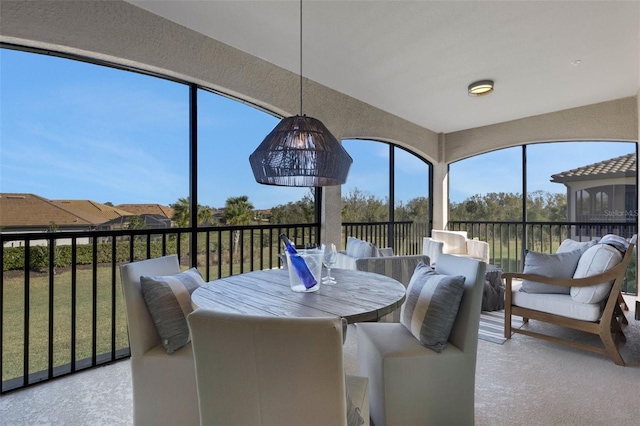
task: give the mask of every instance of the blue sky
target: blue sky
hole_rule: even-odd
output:
[[[528,192],[539,190],[555,193],[566,193],[566,187],[562,184],[550,182],[552,175],[630,153],[635,152],[635,143],[590,142],[541,143],[527,145],[527,186]],[[489,192],[499,192],[522,193],[522,172],[521,147],[513,147],[496,151],[457,162],[450,165],[450,200],[456,202],[460,202],[473,195]]]
[[[1,49],[0,54],[0,104],[2,120],[0,124],[0,192],[18,192],[33,193],[51,199],[86,199],[117,204],[132,203],[157,203],[168,205],[189,194],[188,174],[188,89],[185,85],[137,74],[54,57]],[[228,197],[247,195],[256,208],[262,209],[297,200],[309,193],[308,189],[265,186],[255,183],[247,158],[279,120],[275,117],[235,101],[202,90],[199,94],[198,135],[199,203],[221,208]],[[476,193],[495,192],[520,192],[520,148],[510,148],[451,165],[451,200],[458,202]],[[535,172],[529,179],[529,188],[558,192],[564,191],[561,185],[548,183],[551,174],[631,152],[635,149],[633,144],[581,144],[579,150],[572,144],[530,146],[528,168]],[[388,145],[374,141],[344,141],[345,148],[355,160],[342,194],[358,189],[381,198],[388,194]],[[396,149],[396,198],[405,202],[428,193],[428,170],[425,163],[400,149]]]

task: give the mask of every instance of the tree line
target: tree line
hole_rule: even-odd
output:
[[[265,215],[263,211],[256,211],[248,196],[230,197],[226,200],[224,208],[218,210],[208,206],[198,205],[198,225],[245,225],[265,223],[281,224],[296,223],[313,223],[315,218],[315,192],[311,190],[299,200],[278,205],[270,209],[270,215]],[[449,219],[453,221],[521,221],[523,217],[523,199],[521,193],[492,192],[484,194],[476,194],[458,203],[452,201],[449,205]],[[342,196],[342,222],[385,222],[389,220],[388,197],[380,198],[356,188]],[[539,190],[527,194],[527,221],[562,222],[567,220],[567,206],[566,195]],[[411,221],[424,222],[430,220],[429,197],[416,197],[406,202],[398,201],[394,207],[394,221]],[[179,227],[187,227],[189,223],[189,198],[182,198],[169,206],[174,209],[173,223]]]

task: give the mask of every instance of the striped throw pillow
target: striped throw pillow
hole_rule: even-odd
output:
[[[369,242],[364,241],[354,237],[348,237],[346,247],[346,254],[351,257],[357,258],[368,257],[372,257],[376,255],[376,248],[374,244]]]
[[[425,346],[437,352],[442,352],[445,348],[463,296],[465,277],[444,275],[437,274],[434,269],[420,261],[416,268],[408,286],[406,300],[401,309],[400,322]]]
[[[193,268],[181,273],[167,276],[140,276],[142,293],[163,345],[167,353],[170,354],[187,344],[190,340],[190,332],[186,318],[193,310],[191,302],[191,295],[197,288],[205,283],[197,269]]]

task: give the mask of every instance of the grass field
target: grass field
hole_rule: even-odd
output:
[[[75,360],[92,357],[94,333],[93,329],[94,297],[93,267],[78,267],[76,274],[75,297],[72,282],[71,268],[57,268],[51,292],[48,273],[31,273],[29,278],[28,299],[25,287],[24,273],[20,271],[4,272],[2,303],[2,381],[24,376],[25,347],[28,352],[28,374],[49,369],[49,328],[53,327],[53,367],[69,364],[72,359],[72,341],[75,337]],[[128,348],[126,316],[118,267],[114,276],[110,265],[99,265],[96,270],[96,355],[112,352],[112,328],[115,327],[115,350]],[[210,261],[209,272],[209,281],[229,275],[231,269],[229,263],[218,264]],[[278,265],[277,253],[264,250],[262,266],[266,268]],[[252,269],[247,252],[242,268],[245,273]],[[25,340],[25,306],[28,306],[28,336]],[[199,271],[207,281],[206,266],[198,266]],[[233,274],[239,273],[241,268],[239,263],[233,263]],[[198,265],[206,265],[206,257],[199,255]],[[260,269],[259,259],[254,259],[253,268]],[[53,311],[49,309],[50,298],[53,298]],[[76,318],[72,325],[73,310]],[[115,308],[115,318],[111,315]]]
[[[48,274],[31,274],[27,300],[23,275],[5,276],[3,297],[2,340],[3,355],[2,362],[2,381],[22,376],[24,372],[23,362],[26,346],[28,346],[29,373],[46,370],[49,362],[49,328],[53,327],[53,367],[70,363],[72,358],[72,337],[75,337],[75,359],[78,360],[92,356],[93,324],[93,269],[78,269],[74,297],[70,271],[60,271],[54,276],[52,293],[50,290]],[[115,277],[115,290],[113,284],[113,278],[110,267],[97,267],[96,303],[96,354],[111,352],[112,344],[112,327],[115,327],[116,335],[115,350],[128,347],[128,336],[119,273]],[[28,301],[28,337],[25,341],[25,309]],[[50,296],[53,298],[53,311],[49,309]],[[72,313],[75,309],[75,323],[72,325]],[[115,305],[115,319],[112,315],[112,309]]]

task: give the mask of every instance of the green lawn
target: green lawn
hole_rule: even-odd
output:
[[[75,305],[76,316],[75,325],[75,356],[77,361],[92,355],[92,326],[93,306],[92,269],[77,270],[77,280],[75,302],[72,301],[71,271],[61,271],[54,275],[53,294],[53,366],[71,363],[72,311]],[[23,360],[25,349],[25,299],[24,274],[6,274],[4,281],[3,304],[3,340],[2,381],[23,376]],[[50,295],[48,274],[32,274],[30,278],[28,303],[29,307],[29,335],[28,339],[29,373],[48,369],[48,355],[50,316],[49,301]],[[97,298],[96,311],[97,315],[96,340],[97,354],[111,352],[112,307],[113,305],[112,276],[110,267],[97,267]],[[128,344],[126,321],[119,274],[116,272],[115,307],[116,349],[126,348]]]

